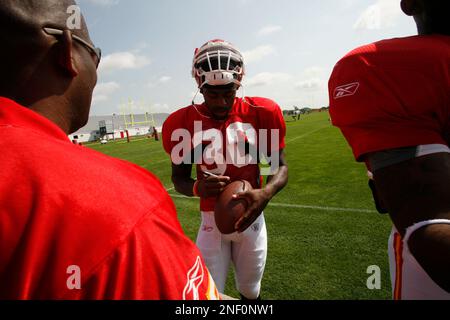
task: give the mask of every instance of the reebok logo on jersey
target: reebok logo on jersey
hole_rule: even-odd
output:
[[[337,87],[334,91],[334,99],[337,99],[345,97],[354,95],[357,91],[360,85],[359,82],[356,82],[352,83],[344,85]]]

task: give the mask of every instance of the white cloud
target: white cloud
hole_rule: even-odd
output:
[[[169,76],[162,76],[158,81],[159,83],[164,84],[170,82],[172,78]]]
[[[143,67],[150,64],[150,59],[144,56],[131,52],[118,52],[109,55],[104,58],[100,64],[99,68],[99,72],[103,72],[108,73],[118,70],[129,69],[135,69]]]
[[[375,30],[387,28],[391,27],[395,25],[398,17],[401,16],[401,11],[399,1],[387,0],[377,0],[374,4],[368,7],[359,17],[356,22],[352,27],[357,30],[362,30],[366,29],[371,30]]]
[[[101,102],[107,101],[108,100],[110,95],[112,94],[120,88],[119,84],[115,82],[108,82],[106,83],[101,83],[96,86],[93,94],[93,98],[92,103],[95,104]]]
[[[275,73],[263,72],[245,80],[244,84],[249,87],[254,87],[271,85],[279,83],[288,81],[292,79],[292,76],[288,74],[284,73]]]
[[[318,78],[312,78],[305,80],[295,83],[295,88],[303,90],[312,91],[318,90],[322,88],[324,84],[324,82],[322,79]]]
[[[317,77],[321,76],[324,72],[324,68],[322,67],[317,66],[313,66],[306,69],[305,69],[303,73],[306,78],[310,78]]]
[[[276,51],[273,46],[269,45],[263,45],[265,46],[260,46],[248,51],[246,51],[242,53],[247,64],[250,63],[256,62],[261,60],[265,57],[274,54]]]
[[[160,85],[164,85],[168,83],[172,80],[172,77],[168,76],[161,76],[157,81],[153,82],[150,82],[146,85],[150,88],[156,87],[156,86]]]
[[[282,30],[282,26],[268,25],[259,30],[258,33],[259,36],[265,36],[278,32]]]

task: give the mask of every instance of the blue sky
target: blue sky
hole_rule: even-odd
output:
[[[86,19],[93,42],[102,48],[103,59],[99,69],[98,85],[95,90],[91,114],[104,115],[121,112],[121,106],[130,100],[134,102],[131,111],[136,113],[147,112],[171,112],[190,104],[196,90],[196,85],[190,74],[194,50],[210,39],[221,38],[233,43],[245,54],[247,74],[244,81],[244,93],[248,96],[263,96],[273,99],[284,109],[290,109],[295,105],[301,107],[319,107],[328,105],[327,82],[334,64],[346,53],[357,46],[385,38],[407,36],[417,34],[413,19],[402,14],[398,0],[157,0],[78,0],[79,4]],[[202,97],[198,96],[196,101],[201,103]],[[242,88],[238,94],[243,95]]]

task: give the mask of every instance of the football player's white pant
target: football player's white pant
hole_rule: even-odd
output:
[[[235,268],[235,278],[237,290],[245,297],[249,299],[254,299],[258,298],[260,294],[261,282],[265,266],[267,255],[267,234],[264,216],[262,213],[253,224],[242,233],[234,233],[226,235],[220,233],[216,226],[213,212],[202,212],[202,222],[198,234],[196,243],[202,254],[205,262],[215,282],[219,292],[223,293],[225,288],[226,281],[231,261]]]

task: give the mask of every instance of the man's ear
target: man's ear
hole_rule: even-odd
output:
[[[409,16],[416,16],[422,13],[424,8],[423,7],[423,3],[419,0],[402,0],[401,3],[401,8],[404,13]]]
[[[59,56],[58,63],[69,76],[74,77],[78,75],[78,71],[74,62],[73,55],[73,39],[69,30],[64,30],[63,36],[61,36]]]

